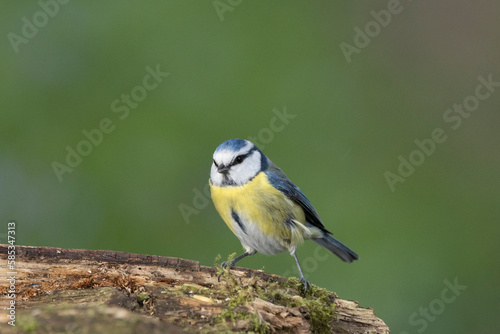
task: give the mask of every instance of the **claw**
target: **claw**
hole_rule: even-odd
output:
[[[228,268],[229,269],[235,265],[235,263],[244,258],[251,255],[253,255],[257,252],[252,250],[253,251],[247,251],[241,255],[229,261],[229,263],[228,263],[225,261],[221,263],[221,267],[224,269]],[[218,279],[219,283],[220,282],[220,278],[222,274],[219,274]]]
[[[222,269],[226,269],[227,267],[231,268],[232,267],[232,263],[229,264],[229,267],[226,261],[222,262],[221,265]],[[220,278],[222,275],[222,274],[221,272],[218,276],[218,282],[220,282]]]
[[[301,277],[299,281],[304,284],[304,295],[306,294],[307,290],[307,289],[311,287],[311,283],[308,281],[303,277]]]

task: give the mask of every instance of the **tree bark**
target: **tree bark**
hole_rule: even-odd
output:
[[[273,333],[278,332],[303,333],[315,332],[338,333],[389,333],[389,329],[382,320],[376,317],[372,309],[359,307],[358,302],[340,299],[333,293],[315,287],[304,296],[303,291],[285,278],[255,270],[236,267],[224,272],[219,280],[220,269],[201,265],[196,261],[177,258],[136,254],[115,251],[66,249],[43,247],[15,246],[15,268],[8,269],[8,245],[0,245],[0,291],[3,297],[0,307],[0,333],[47,333],[68,332],[91,333],[184,333],[186,327],[191,332],[216,332],[224,331]],[[9,325],[11,311],[4,309],[15,299],[15,321]]]

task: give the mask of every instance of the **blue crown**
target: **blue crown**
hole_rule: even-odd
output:
[[[218,146],[215,152],[226,150],[236,152],[243,148],[247,143],[245,140],[236,138],[234,139],[230,139],[224,142]]]

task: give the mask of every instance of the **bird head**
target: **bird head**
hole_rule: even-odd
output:
[[[251,141],[240,139],[229,139],[218,146],[213,155],[213,160],[210,177],[213,184],[217,186],[239,186],[247,183],[261,171],[267,169],[267,159],[259,149]]]

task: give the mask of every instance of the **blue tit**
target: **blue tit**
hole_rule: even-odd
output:
[[[228,263],[224,262],[223,267],[231,267],[237,262],[245,257],[259,253],[273,255],[287,250],[294,258],[300,275],[300,279],[306,291],[310,283],[305,279],[296,255],[296,248],[306,240],[311,240],[331,251],[341,259],[349,263],[358,258],[357,254],[332,236],[323,224],[318,214],[304,194],[285,174],[250,141],[239,139],[231,139],[222,143],[214,152],[209,182],[211,191],[211,196],[216,209],[229,228],[240,240],[245,252]]]

